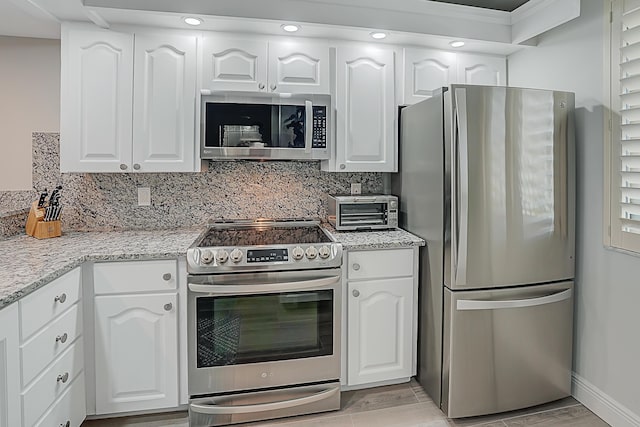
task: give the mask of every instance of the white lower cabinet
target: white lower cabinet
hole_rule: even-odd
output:
[[[160,290],[155,293],[96,295],[94,299],[95,320],[95,347],[96,411],[97,415],[177,407],[179,402],[178,297],[176,291],[166,291],[166,281],[159,280]],[[99,264],[101,276],[94,276],[96,289],[120,289],[129,287],[132,291],[141,286],[134,281],[109,284],[104,282],[122,277],[121,270],[144,268],[144,261]],[[176,260],[169,261],[175,274]],[[161,266],[157,273],[164,273],[166,266]]]
[[[18,307],[17,303],[4,308],[0,312],[0,427],[13,427],[22,425],[20,405],[20,384],[19,339],[18,334],[19,328]]]
[[[417,253],[415,249],[392,249],[388,250],[360,251],[348,253],[346,297],[347,304],[346,353],[346,386],[359,388],[368,384],[372,386],[387,383],[407,381],[416,373],[417,327],[417,277],[414,273],[416,269]]]

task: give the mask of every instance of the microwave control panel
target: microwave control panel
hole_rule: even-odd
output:
[[[327,148],[327,106],[313,106],[313,125],[312,144],[312,148]]]

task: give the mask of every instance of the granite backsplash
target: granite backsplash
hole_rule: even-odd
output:
[[[203,225],[211,219],[312,217],[325,218],[327,213],[326,194],[349,192],[351,182],[362,183],[362,192],[383,192],[383,173],[329,173],[321,171],[319,162],[300,162],[280,161],[258,162],[248,161],[210,162],[208,170],[200,173],[129,173],[95,174],[59,173],[59,133],[33,133],[33,189],[52,188],[60,183],[63,187],[61,201],[64,205],[62,220],[63,230],[90,231],[165,228]],[[0,192],[0,200],[6,212],[29,208],[29,200],[36,200],[37,190],[32,193],[18,192],[13,195]],[[151,206],[137,206],[137,187],[151,187]],[[4,204],[9,199],[14,205]]]

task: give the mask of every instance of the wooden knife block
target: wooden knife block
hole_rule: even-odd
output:
[[[62,235],[61,226],[61,220],[53,221],[44,221],[45,209],[37,207],[37,202],[33,202],[28,216],[25,228],[26,234],[41,239],[54,237],[58,237]]]

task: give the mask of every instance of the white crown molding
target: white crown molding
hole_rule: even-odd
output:
[[[580,16],[580,0],[531,0],[511,13],[512,43],[517,44],[522,44],[531,39],[549,30]]]

